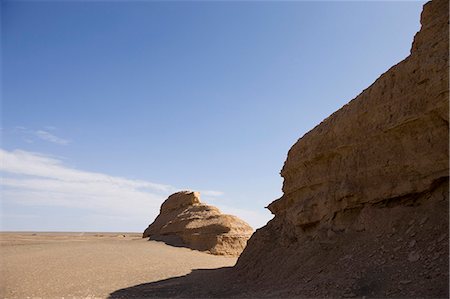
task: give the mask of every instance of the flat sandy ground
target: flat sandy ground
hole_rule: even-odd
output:
[[[145,283],[154,282],[173,277],[183,276],[189,273],[194,269],[208,269],[232,266],[236,263],[236,258],[216,256],[184,248],[172,247],[159,242],[142,239],[140,234],[125,233],[0,233],[0,298],[88,298],[106,298],[111,293],[119,289],[126,288]]]

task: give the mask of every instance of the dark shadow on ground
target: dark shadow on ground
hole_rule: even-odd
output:
[[[169,236],[160,235],[156,235],[148,238],[148,241],[156,241],[165,243],[167,245],[174,246],[172,247],[176,247],[191,248],[184,244],[181,238],[177,236],[173,235]]]
[[[232,269],[232,267],[225,267],[214,269],[198,269],[194,270],[189,274],[183,276],[171,278],[155,282],[146,283],[115,291],[109,295],[108,299],[127,298],[213,298],[234,297],[239,294],[239,291],[226,283],[225,279]]]

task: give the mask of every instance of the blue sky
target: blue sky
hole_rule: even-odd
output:
[[[2,56],[2,144],[2,230],[141,231],[154,219],[161,203],[170,193],[182,189],[200,190],[204,201],[243,218],[256,228],[264,225],[272,216],[264,207],[281,195],[282,180],[279,173],[289,149],[301,136],[356,96],[382,74],[409,54],[413,37],[420,27],[420,14],[423,2],[259,2],[97,1],[20,1],[3,0],[1,4]]]

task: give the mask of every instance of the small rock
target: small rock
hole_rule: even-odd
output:
[[[413,227],[412,225],[411,227],[410,227],[406,230],[405,234],[408,234],[412,231]]]
[[[353,298],[357,296],[357,295],[352,292],[348,293],[345,293],[343,296],[347,298]]]
[[[412,220],[407,224],[410,226],[414,224],[414,220]]]
[[[411,252],[410,252],[408,256],[408,260],[411,262],[415,262],[419,260],[420,258],[420,254],[418,252],[414,251],[413,251]]]
[[[402,285],[407,284],[408,284],[412,282],[411,280],[403,280],[399,282],[401,283],[399,284],[404,284]]]
[[[396,252],[401,249],[401,246],[397,246],[399,247],[396,247],[392,250],[395,252]]]
[[[334,237],[336,234],[333,230],[329,229],[327,232],[327,237],[330,238]]]
[[[426,224],[424,223],[428,220],[428,216],[426,216],[422,218],[419,223],[421,225]]]
[[[409,246],[410,248],[415,246],[416,242],[416,240],[412,240],[409,242]]]

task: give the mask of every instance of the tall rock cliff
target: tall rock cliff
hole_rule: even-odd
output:
[[[357,97],[302,137],[290,150],[281,173],[284,179],[283,196],[268,206],[275,218],[253,235],[238,262],[236,269],[240,280],[257,282],[254,292],[261,292],[264,286],[271,286],[268,295],[275,296],[293,295],[310,296],[448,296],[448,243],[449,107],[449,57],[448,0],[435,0],[425,5],[421,18],[422,29],[415,36],[410,56],[390,69]]]

